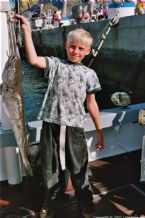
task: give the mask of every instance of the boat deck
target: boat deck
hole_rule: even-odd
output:
[[[141,150],[136,151],[94,161],[90,163],[90,173],[91,171],[90,179],[92,187],[94,191],[95,214],[94,218],[97,217],[112,217],[116,216],[123,217],[138,217],[145,218],[145,183],[140,183],[140,168]],[[42,177],[40,168],[37,166],[34,170],[34,176],[31,178],[24,178],[21,184],[12,186],[8,185],[6,181],[0,183],[0,191],[1,195],[0,199],[0,217],[5,218],[26,218],[35,217],[39,218],[39,212],[42,206],[43,202],[44,192],[42,183]],[[67,202],[62,202],[62,205],[58,208],[56,208],[56,214],[55,218],[81,218],[81,213],[77,202],[73,196],[73,191],[69,193],[71,198]]]

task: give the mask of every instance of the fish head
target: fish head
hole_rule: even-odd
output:
[[[3,83],[5,83],[9,86],[12,87],[21,82],[22,78],[22,65],[21,61],[19,57],[14,55],[11,55],[8,59],[7,61],[2,75]]]

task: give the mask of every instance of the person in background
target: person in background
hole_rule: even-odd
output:
[[[89,1],[90,3],[90,16],[91,20],[94,14],[94,11],[96,7],[96,3],[95,0],[91,0]]]
[[[108,1],[107,0],[103,0],[102,7],[103,11],[103,15],[105,19],[108,19]]]
[[[58,24],[59,25],[61,21],[57,13],[57,11],[54,11],[52,21],[54,25],[56,21]]]
[[[76,19],[77,23],[83,22],[87,22],[91,21],[92,17],[94,14],[95,4],[94,0],[85,0],[81,2],[83,3],[78,5],[77,5],[72,8],[72,17]]]
[[[136,6],[136,14],[140,15],[138,14],[144,14],[145,10],[145,1],[141,0],[138,0]]]
[[[84,9],[83,8],[82,13],[81,22],[84,23],[91,21],[91,18],[89,13]]]
[[[41,30],[43,26],[43,19],[42,19],[39,17],[35,19],[35,25],[37,29],[37,30]]]
[[[76,29],[68,33],[65,47],[67,54],[67,58],[66,60],[55,57],[48,57],[38,56],[35,49],[32,39],[30,24],[26,18],[20,15],[15,15],[15,18],[21,20],[21,27],[23,31],[25,48],[28,60],[32,66],[44,69],[46,74],[48,77],[48,84],[50,84],[50,89],[46,93],[44,100],[44,108],[42,111],[41,109],[43,122],[41,133],[40,144],[41,162],[44,181],[46,189],[46,197],[43,208],[40,213],[40,218],[54,218],[55,214],[55,208],[64,196],[64,192],[66,187],[65,182],[65,174],[66,170],[69,170],[72,183],[84,218],[93,218],[94,205],[93,202],[93,195],[89,180],[87,168],[88,166],[88,153],[86,140],[84,131],[85,115],[85,108],[84,103],[86,102],[87,109],[91,116],[96,128],[96,132],[98,141],[95,148],[99,150],[104,150],[104,144],[102,130],[100,121],[99,110],[95,97],[96,92],[102,89],[95,71],[83,65],[82,62],[85,56],[89,54],[93,40],[90,33],[82,29]]]

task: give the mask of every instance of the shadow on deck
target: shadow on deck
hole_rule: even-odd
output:
[[[90,168],[91,174],[90,179],[92,187],[94,192],[95,214],[94,218],[99,217],[109,216],[114,217],[114,216],[127,217],[140,217],[145,218],[145,183],[140,183],[140,168],[141,150],[132,152],[116,156],[94,161],[90,163]],[[39,212],[43,204],[44,192],[41,171],[38,167],[34,169],[34,176],[28,179],[24,178],[22,183],[18,185],[11,186],[5,181],[0,183],[0,218],[28,218],[35,217],[39,218]],[[81,213],[78,204],[76,200],[73,196],[73,191],[70,195],[70,199],[66,205],[62,205],[62,207],[56,208],[56,214],[55,218],[81,218]]]

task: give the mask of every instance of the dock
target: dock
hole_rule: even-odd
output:
[[[89,162],[90,176],[90,180],[94,195],[95,211],[94,218],[99,217],[136,217],[145,218],[145,182],[140,182],[140,174],[141,168],[140,164],[141,154],[141,149],[134,151],[130,152]],[[39,213],[43,204],[44,195],[43,182],[41,171],[41,167],[38,165],[33,168],[34,173],[33,177],[27,178],[23,177],[23,182],[17,185],[9,185],[6,181],[0,182],[0,191],[1,195],[0,206],[0,217],[5,218],[29,218],[34,217],[39,218]],[[63,202],[56,210],[56,214],[55,218],[82,218],[79,206],[77,200],[75,199],[73,191],[66,193],[70,196],[68,200]]]

